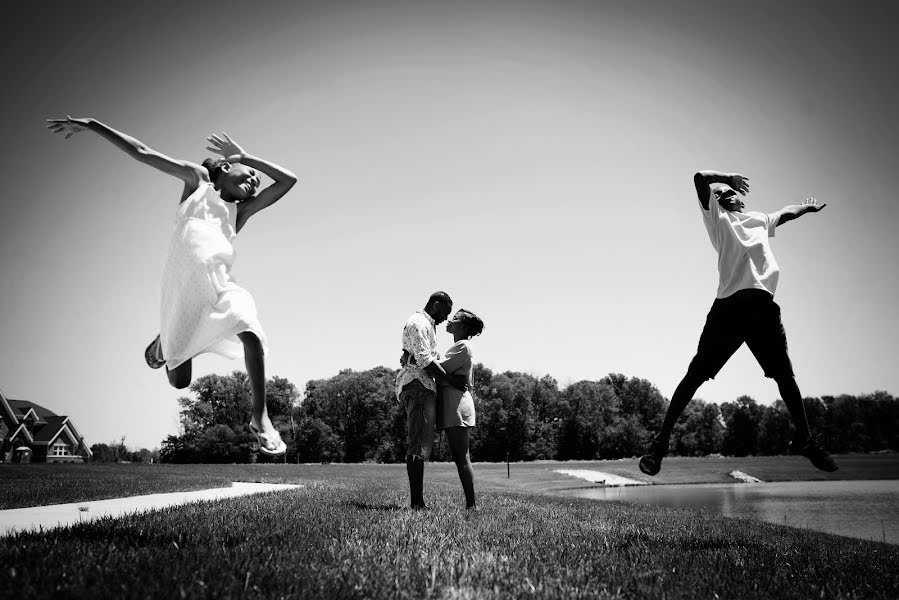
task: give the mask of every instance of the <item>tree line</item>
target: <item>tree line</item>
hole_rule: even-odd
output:
[[[90,446],[92,462],[134,462],[149,463],[160,462],[160,451],[157,449],[151,450],[144,448],[129,450],[125,444],[125,438],[124,436],[119,440],[113,441],[109,444],[103,443],[97,443]]]
[[[471,453],[473,461],[585,460],[626,458],[640,455],[660,425],[669,401],[646,379],[610,374],[597,381],[583,380],[561,388],[555,379],[517,372],[494,373],[480,364],[474,366],[474,393],[478,426],[471,432]],[[294,383],[275,376],[266,383],[269,415],[288,446],[287,462],[405,462],[405,411],[396,399],[394,384],[397,372],[382,366],[364,371],[344,370],[331,378],[308,381],[302,399]],[[163,462],[246,463],[259,458],[247,427],[250,416],[250,395],[246,373],[236,371],[229,375],[204,375],[191,384],[192,397],[180,397],[180,432],[165,439],[159,452]],[[793,432],[789,414],[781,399],[766,407],[747,395],[717,405],[697,398],[689,404],[671,436],[671,455],[690,456],[717,454],[736,456],[785,454]],[[844,395],[805,399],[810,426],[824,436],[826,448],[835,453],[899,450],[899,401],[884,391],[858,396]],[[438,435],[432,460],[449,460],[445,442]]]

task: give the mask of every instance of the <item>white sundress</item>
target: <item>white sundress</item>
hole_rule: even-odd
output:
[[[266,338],[258,320],[255,302],[249,292],[237,285],[230,272],[236,256],[232,243],[236,235],[237,204],[223,201],[211,183],[201,182],[197,189],[179,205],[162,280],[160,343],[167,368],[172,369],[202,353],[216,353],[232,359],[243,357],[243,345],[236,334],[250,330],[258,336],[266,353]]]

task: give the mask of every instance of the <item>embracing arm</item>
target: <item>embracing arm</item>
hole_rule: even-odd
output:
[[[250,217],[263,209],[272,205],[288,192],[297,183],[297,177],[286,169],[257,157],[248,154],[223,131],[221,138],[215,134],[206,139],[212,144],[206,149],[223,155],[229,162],[240,163],[263,173],[272,179],[273,183],[261,191],[257,195],[238,204],[237,223],[236,227],[239,232]]]
[[[445,383],[461,391],[465,391],[468,385],[467,376],[449,374],[440,361],[438,356],[430,350],[430,345],[425,335],[420,328],[410,323],[404,331],[404,346],[401,361],[402,367],[408,364],[419,365],[431,377],[439,383]]]
[[[93,118],[77,118],[68,117],[64,119],[48,119],[48,128],[54,133],[64,133],[66,139],[81,131],[91,131],[108,141],[131,157],[138,161],[184,181],[186,194],[196,188],[199,182],[208,178],[206,170],[199,165],[186,161],[171,158],[150,148],[135,138],[114,129]]]
[[[439,383],[445,383],[450,386],[464,392],[468,389],[468,384],[467,377],[448,373],[440,362],[435,360],[422,369]]]
[[[461,391],[466,391],[468,387],[467,377],[463,375],[457,375],[448,373],[444,365],[445,361],[433,361],[424,368],[424,371],[438,382],[445,382],[451,386]],[[400,363],[403,368],[408,364],[415,364],[415,358],[404,348]]]
[[[749,191],[748,177],[742,175],[737,173],[724,173],[711,170],[703,170],[694,174],[694,183],[698,199],[704,210],[708,210],[708,204],[711,192],[709,184],[718,183],[726,184],[738,192],[744,195]]]
[[[790,205],[785,207],[778,212],[777,227],[785,223],[796,219],[805,214],[812,212],[818,212],[826,206],[826,203],[818,205],[816,199],[810,197],[801,204],[797,205]]]

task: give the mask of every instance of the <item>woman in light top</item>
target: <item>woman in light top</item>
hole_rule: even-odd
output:
[[[445,431],[452,459],[456,465],[465,496],[467,509],[475,509],[474,475],[469,452],[469,429],[476,425],[475,408],[470,389],[473,385],[472,372],[472,355],[470,339],[481,333],[484,327],[483,321],[473,313],[460,308],[446,325],[446,331],[453,335],[455,343],[449,348],[440,364],[448,375],[465,375],[469,383],[467,391],[462,391],[442,382],[438,382],[438,391],[436,417],[436,429]]]
[[[94,119],[69,117],[62,119],[48,119],[50,132],[65,134],[66,139],[79,132],[90,131],[105,139],[134,159],[183,181],[184,186],[179,202],[162,281],[161,332],[145,351],[145,359],[153,369],[165,365],[170,384],[180,390],[190,385],[192,359],[199,354],[210,352],[233,358],[244,356],[253,400],[249,426],[263,453],[274,456],[285,453],[286,446],[269,418],[265,393],[264,355],[266,351],[266,337],[258,321],[256,307],[251,295],[233,280],[231,270],[235,256],[232,241],[251,216],[279,200],[298,180],[285,169],[248,154],[226,134],[209,136],[207,149],[223,156],[217,160],[207,159],[200,165],[161,154],[131,136],[115,130]],[[260,191],[260,172],[270,177],[274,182]]]

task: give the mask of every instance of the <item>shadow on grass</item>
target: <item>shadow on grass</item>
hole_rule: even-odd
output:
[[[350,503],[355,508],[359,510],[380,511],[388,512],[399,511],[403,509],[403,507],[393,504],[372,504],[364,502],[355,501]]]

